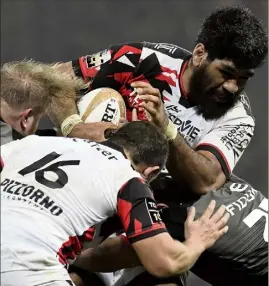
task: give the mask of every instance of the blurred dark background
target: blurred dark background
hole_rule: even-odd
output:
[[[89,1],[77,0],[1,0],[1,62],[20,60],[25,58],[48,62],[72,60],[80,56],[93,53],[108,47],[109,45],[129,41],[145,41],[173,43],[190,50],[194,47],[194,41],[202,19],[216,8],[225,5],[244,5],[251,9],[264,23],[268,28],[268,0],[262,0],[142,0],[93,0]],[[265,64],[257,70],[255,78],[249,84],[247,90],[256,120],[256,126],[255,135],[249,147],[241,159],[235,170],[236,174],[242,177],[267,196],[268,188],[268,59]],[[201,286],[208,285],[191,276],[190,286]],[[50,123],[45,119],[40,127],[47,127]]]

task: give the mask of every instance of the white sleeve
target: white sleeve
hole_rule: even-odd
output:
[[[241,99],[236,106],[225,115],[215,126],[212,130],[203,137],[196,148],[197,151],[200,150],[208,151],[214,154],[219,161],[226,176],[228,178],[237,163],[245,150],[249,144],[252,138],[254,132],[255,122],[253,117],[251,111],[248,101],[243,102]]]

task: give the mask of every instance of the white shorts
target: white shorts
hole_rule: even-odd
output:
[[[25,254],[22,246],[18,251],[6,245],[1,245],[1,286],[55,286],[74,286],[66,269],[58,262],[56,257],[44,257],[43,261],[40,261],[40,265],[45,264],[43,268],[32,270],[30,265],[25,262],[25,260],[19,258],[29,254],[28,251]],[[46,265],[48,263],[51,265]]]

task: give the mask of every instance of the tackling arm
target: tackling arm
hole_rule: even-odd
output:
[[[175,139],[170,142],[170,154],[167,166],[168,170],[175,179],[179,176],[183,176],[188,183],[191,184],[196,192],[203,194],[215,189],[219,189],[230,176],[233,169],[248,146],[253,136],[255,124],[251,111],[250,105],[246,95],[242,93],[237,104],[229,111],[225,115],[212,130],[203,137],[198,144],[195,149],[190,148],[180,134],[176,135]]]
[[[54,123],[57,128],[60,128],[63,121],[69,116],[73,114],[78,114],[78,112],[76,104],[76,96],[75,91],[71,96],[67,96],[64,94],[59,93],[57,98],[56,96],[52,97],[50,106],[49,107],[47,111],[47,113],[52,122]],[[65,72],[69,73],[71,77],[75,77],[75,75],[74,71],[72,67],[72,62],[69,62],[65,63],[60,63],[54,67]]]
[[[197,151],[191,148],[179,133],[174,140],[170,142],[169,151],[170,151],[169,156],[167,163],[167,168],[173,179],[178,180],[179,178],[184,180],[196,192],[200,194],[205,194],[210,191],[217,189],[223,185],[226,181],[226,177],[218,160],[215,155],[210,152],[201,150],[202,151]]]
[[[84,251],[78,256],[73,265],[89,272],[113,272],[125,268],[129,268],[141,265],[140,258],[146,269],[152,274],[158,277],[167,277],[183,273],[192,267],[192,266],[201,254],[204,249],[188,241],[183,244],[172,239],[168,233],[162,234],[137,242],[132,246],[127,239],[122,236],[115,237],[106,239],[102,244],[95,248],[91,248]],[[154,262],[152,261],[152,257],[154,257]]]
[[[189,229],[185,230],[186,241],[182,243],[175,240],[167,233],[165,226],[162,221],[150,188],[138,178],[133,178],[124,185],[119,194],[118,199],[118,214],[129,242],[131,244],[143,266],[153,275],[159,277],[167,277],[180,274],[190,269],[204,250],[209,247],[223,234],[228,230],[223,228],[229,218],[223,216],[225,208],[220,209],[212,216],[215,206],[214,202],[211,203],[201,218],[201,222],[193,221],[195,214],[194,208],[191,209],[186,222],[187,226],[191,228],[194,224],[198,225],[197,231],[187,236]]]
[[[127,83],[132,79],[134,70],[136,70],[139,63],[143,43],[132,43],[126,44],[114,45],[105,50],[92,55],[83,56],[78,59],[71,62],[57,64],[55,67],[69,73],[71,77],[83,78],[86,83],[90,83],[88,88],[90,90],[103,87],[109,87],[118,91],[124,96],[129,95],[132,91]],[[104,122],[88,123],[79,122],[78,112],[76,104],[76,93],[68,97],[64,94],[59,94],[58,98],[52,98],[52,102],[47,113],[54,124],[59,128],[62,124],[66,125],[66,119],[72,119],[72,127],[68,129],[73,131],[67,135],[73,137],[85,138],[97,141],[101,141],[105,140],[103,133],[106,130],[110,128],[115,130],[115,126],[111,123]],[[120,59],[130,54],[132,55],[132,62],[128,64],[121,63]],[[69,116],[74,115],[73,118]]]
[[[204,194],[211,190],[218,189],[229,177],[232,171],[250,142],[254,132],[255,123],[250,110],[243,104],[242,98],[235,107],[227,113],[217,125],[207,134],[202,138],[195,149],[190,148],[180,134],[176,135],[175,139],[170,142],[170,154],[167,166],[170,173],[175,179],[181,175],[188,183],[192,185],[197,192]]]
[[[169,120],[164,107],[159,90],[144,82],[136,82],[132,84],[143,102],[139,105],[145,108],[150,115],[150,120],[164,132],[170,141],[169,156],[167,164],[167,169],[175,181],[180,180],[191,186],[192,190],[200,194],[204,194],[222,186],[225,181],[229,178],[231,172],[247,147],[252,137],[255,124],[249,108],[245,102],[244,93],[241,97],[236,106],[226,113],[226,115],[222,118],[215,125],[210,132],[203,136],[195,149],[192,149],[187,143],[184,138],[178,131],[176,126]]]
[[[78,256],[74,263],[74,265],[84,270],[92,272],[111,272],[119,270],[119,269],[135,267],[141,264],[140,261],[131,245],[124,236],[119,236],[115,237],[111,237],[106,239],[105,241],[95,248],[91,248],[84,251]]]

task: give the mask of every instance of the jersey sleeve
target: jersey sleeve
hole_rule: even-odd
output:
[[[164,224],[161,219],[158,209],[151,190],[149,186],[140,178],[132,178],[121,188],[118,195],[117,210],[125,233],[130,243],[133,243],[146,238],[151,237],[163,232],[166,232],[166,228]]]
[[[85,81],[90,83],[89,90],[92,90],[103,87],[109,87],[119,92],[123,97],[127,110],[127,120],[131,121],[131,111],[133,107],[136,107],[138,111],[138,116],[139,120],[143,120],[147,119],[144,109],[137,104],[139,100],[133,91],[135,90],[131,87],[131,83],[135,81],[148,81],[148,78],[153,74],[149,65],[140,59],[143,50],[144,44],[143,42],[138,42],[136,43],[128,43],[110,46],[109,48],[94,54],[83,56],[76,60],[71,61],[76,76],[82,77]]]
[[[85,81],[90,82],[90,89],[93,89],[101,87],[109,87],[119,90],[123,89],[122,85],[126,84],[133,78],[134,74],[138,67],[143,47],[143,43],[130,43],[115,45],[111,45],[108,49],[89,55],[83,56],[78,59],[72,61],[72,65],[75,73],[77,76],[82,77]]]
[[[241,100],[233,109],[229,111],[217,125],[207,134],[203,137],[196,148],[196,150],[203,150],[208,151],[214,154],[218,160],[221,165],[225,175],[228,178],[242,155],[248,146],[251,140],[254,133],[255,123],[254,119],[251,112],[249,102],[245,99],[245,103],[241,97]]]

